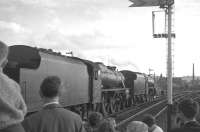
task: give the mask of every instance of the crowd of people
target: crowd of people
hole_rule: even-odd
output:
[[[200,132],[200,124],[197,120],[196,118],[199,113],[199,104],[195,101],[191,99],[186,99],[182,101],[178,104],[178,109],[179,111],[177,115],[177,119],[175,123],[176,124],[176,128],[172,129],[171,132]]]
[[[56,76],[49,76],[45,78],[42,82],[38,93],[43,101],[43,108],[39,111],[31,115],[24,118],[27,112],[27,108],[25,103],[21,94],[20,87],[16,82],[3,73],[3,70],[2,70],[8,61],[7,58],[9,51],[8,46],[4,43],[0,41],[0,132],[119,132],[116,129],[116,123],[114,118],[103,118],[102,114],[98,112],[91,112],[88,117],[88,122],[83,122],[79,115],[75,113],[63,108],[59,102],[60,97],[63,89],[64,89],[63,84],[60,78]],[[182,101],[179,105],[179,117],[176,123],[178,127],[171,130],[171,132],[200,132],[200,125],[196,118],[199,111],[199,104],[191,99],[187,99]],[[127,126],[126,132],[163,132],[162,128],[157,125],[155,118],[151,115],[145,115],[142,121],[134,121],[130,122]]]

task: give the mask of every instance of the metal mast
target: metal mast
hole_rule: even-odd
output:
[[[166,21],[167,27],[167,32],[159,34],[154,34],[154,24],[152,25],[153,27],[153,37],[156,38],[166,38],[168,43],[167,46],[167,53],[168,51],[167,58],[167,87],[168,105],[168,132],[171,127],[171,118],[172,104],[173,103],[172,98],[172,38],[175,38],[175,33],[172,33],[172,11],[174,3],[174,0],[128,0],[134,3],[129,7],[135,7],[156,6],[160,6],[160,8],[162,8],[166,10],[167,22]],[[152,20],[154,23],[154,13],[152,13]]]
[[[167,87],[168,105],[168,132],[171,128],[171,116],[173,100],[172,101],[173,96],[172,98],[173,93],[172,95],[173,88],[172,90],[173,84],[172,80],[173,82],[172,75],[173,77],[172,66],[172,38],[176,36],[175,35],[174,32],[172,37],[172,12],[174,1],[172,0],[167,0],[165,6],[166,4],[166,9],[167,23],[166,21],[167,25],[168,28],[167,33],[168,38],[167,36],[168,47],[167,45],[168,49],[167,62],[167,85],[168,83]]]

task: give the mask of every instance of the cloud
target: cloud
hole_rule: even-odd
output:
[[[124,69],[129,70],[140,72],[140,70],[138,66],[130,60],[127,60],[123,59],[125,60],[120,60],[116,58],[111,58],[110,61],[111,65],[118,66],[119,69],[122,70],[126,70]]]
[[[127,8],[126,2],[121,3],[121,0],[110,0],[109,3],[105,0],[98,1],[96,0],[8,0],[10,1],[5,0],[1,0],[0,3],[1,10],[7,11],[14,11],[13,13],[16,15],[24,16],[25,14],[26,18],[36,17],[42,19],[41,15],[44,17],[43,15],[50,15],[46,12],[52,12],[57,15],[57,16],[66,19],[69,23],[71,20],[84,21],[82,20],[88,21],[93,20],[97,20],[101,19],[101,12],[103,12],[108,9],[114,9],[119,10],[119,8]],[[29,12],[33,13],[30,15],[26,15],[27,14],[31,13]],[[8,14],[11,15],[13,15],[12,14]]]
[[[1,39],[12,44],[27,44],[31,46],[37,46],[45,48],[51,48],[62,52],[73,51],[76,56],[96,61],[100,61],[112,65],[116,65],[122,68],[134,68],[143,71],[149,67],[162,72],[166,70],[166,41],[164,40],[152,39],[151,14],[152,9],[158,10],[158,8],[127,8],[132,3],[127,0],[75,0],[0,0],[0,33]],[[175,18],[176,23],[175,30],[177,36],[175,44],[176,48],[175,72],[183,74],[186,73],[186,69],[180,68],[184,66],[183,62],[190,63],[191,59],[199,56],[198,48],[197,46],[199,41],[197,28],[199,24],[199,16],[200,0],[179,0],[175,2]],[[184,56],[186,51],[191,50],[194,51],[185,57]]]
[[[112,7],[110,8],[117,7],[122,7],[123,4],[122,4],[121,0],[110,0],[108,4],[107,2],[106,4],[107,0],[100,0],[102,1],[94,0],[81,0],[83,1],[77,0],[58,0],[60,1],[52,0],[14,0],[12,1],[19,2],[20,2],[24,4],[31,5],[38,5],[47,7],[51,8],[56,7],[62,7],[60,6],[67,7],[75,7],[75,6],[80,9],[87,8],[96,7],[103,8],[107,7],[105,8]],[[129,3],[128,0],[127,3]]]
[[[27,41],[26,45],[34,46],[42,48],[51,49],[56,50],[54,51],[60,52],[64,54],[67,52],[72,51],[75,57],[85,58],[84,54],[82,52],[83,49],[80,48],[79,45],[77,45],[71,42],[68,36],[63,34],[56,30],[49,30],[45,32],[44,32],[41,34],[34,35],[30,35],[27,37]]]
[[[10,30],[16,33],[25,33],[30,32],[28,30],[21,26],[21,25],[14,22],[10,22],[0,21],[0,30],[3,30],[1,29],[6,30]]]
[[[111,48],[114,46],[110,43],[109,42],[109,37],[104,35],[104,34],[98,31],[94,31],[94,32],[90,34],[74,35],[68,36],[69,40],[74,44],[78,46],[79,46],[79,48],[87,50],[95,49],[106,48]]]
[[[13,0],[14,2],[21,3],[21,4],[35,6],[33,5],[38,6],[44,7],[51,8],[58,6],[58,2],[54,0]]]
[[[184,16],[188,16],[186,15],[191,16],[200,16],[199,7],[200,9],[200,1],[198,0],[182,0],[180,1],[176,1],[175,4],[175,8],[176,14],[182,14]]]

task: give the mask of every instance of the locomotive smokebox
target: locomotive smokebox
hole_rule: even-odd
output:
[[[115,67],[106,66],[102,63],[97,63],[100,69],[100,77],[102,81],[103,88],[116,88],[121,87],[122,89],[124,80],[125,79],[122,73],[118,71],[117,72]]]

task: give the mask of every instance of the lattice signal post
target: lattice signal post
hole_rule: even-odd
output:
[[[176,37],[175,33],[172,33],[172,11],[174,3],[174,0],[128,0],[134,3],[128,7],[146,7],[159,6],[160,8],[165,10],[165,16],[167,16],[167,23],[166,21],[167,28],[166,33],[156,34],[154,34],[154,24],[153,27],[153,37],[156,38],[166,38],[168,43],[167,52],[168,50],[167,61],[167,77],[168,91],[167,89],[168,97],[168,131],[171,127],[171,118],[170,114],[172,110],[172,75],[172,38],[174,38]]]
[[[156,38],[168,38],[168,34],[164,33],[160,34],[153,34],[153,37]],[[176,36],[175,33],[172,33],[171,36],[173,38],[177,37]]]

